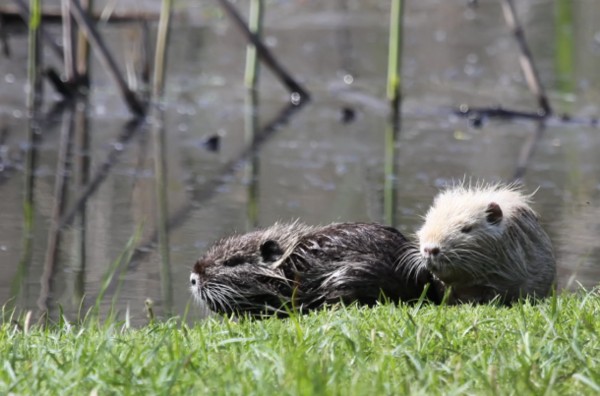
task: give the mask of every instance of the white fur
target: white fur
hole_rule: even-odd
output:
[[[519,209],[526,209],[532,211],[530,205],[531,195],[524,195],[516,185],[486,184],[467,185],[463,184],[452,187],[438,194],[426,215],[424,224],[417,233],[422,253],[425,246],[441,246],[453,239],[462,237],[460,231],[464,226],[473,226],[476,233],[478,226],[483,227],[486,232],[495,233],[502,233],[507,220],[511,219]],[[485,214],[486,209],[491,202],[498,203],[503,213],[502,222],[494,227],[486,227]]]
[[[529,295],[545,296],[549,292],[555,276],[555,261],[550,240],[538,221],[537,216],[530,206],[531,196],[523,194],[516,185],[478,183],[474,185],[462,183],[439,193],[426,215],[424,223],[417,233],[420,252],[420,263],[445,283],[453,287],[459,298],[474,301],[488,301],[497,294],[501,294],[506,302],[522,296]],[[497,211],[492,211],[491,222],[487,217],[490,204],[499,206],[502,213],[501,217],[497,216]]]

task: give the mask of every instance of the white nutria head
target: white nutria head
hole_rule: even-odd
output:
[[[425,222],[417,233],[422,264],[443,282],[453,288],[456,300],[489,301],[497,295],[507,303],[520,297],[531,296],[544,297],[550,292],[555,276],[555,261],[550,240],[542,228],[534,211],[530,207],[531,195],[524,195],[516,185],[494,184],[477,184],[473,186],[463,183],[439,193],[425,217]]]

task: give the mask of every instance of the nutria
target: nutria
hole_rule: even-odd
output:
[[[551,242],[530,205],[532,195],[524,195],[516,185],[494,184],[488,185],[480,184],[473,186],[464,183],[439,193],[425,217],[425,222],[417,233],[422,266],[430,271],[447,286],[451,286],[450,302],[488,302],[495,298],[508,304],[521,297],[545,297],[550,293],[555,279],[556,265]]]
[[[354,302],[371,305],[384,298],[395,302],[417,300],[433,277],[427,271],[402,258],[415,256],[417,249],[396,229],[382,225],[365,223],[340,223],[316,227],[295,222],[287,224],[276,224],[268,228],[222,239],[215,244],[195,263],[190,278],[192,295],[198,300],[207,304],[215,312],[257,315],[272,314],[285,316],[290,309],[295,308],[303,312],[337,302],[350,303]],[[441,299],[435,288],[429,288],[426,297],[434,301]]]

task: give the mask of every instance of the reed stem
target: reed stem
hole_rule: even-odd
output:
[[[165,81],[166,63],[167,59],[166,54],[168,44],[172,4],[172,0],[163,0],[158,29],[155,56],[152,95],[152,133],[155,151],[154,153],[156,198],[158,207],[157,216],[157,226],[160,260],[161,295],[165,308],[165,313],[169,315],[173,303],[172,280],[170,265],[170,255],[168,221],[169,217],[168,210],[166,143],[164,121],[164,112],[159,102],[163,100]]]
[[[256,89],[259,76],[259,65],[257,53],[255,45],[249,42],[247,46],[246,60],[245,77],[244,79],[246,88],[251,89]],[[250,0],[249,30],[259,39],[261,39],[262,33],[264,0]]]
[[[162,3],[161,11],[158,28],[154,65],[153,86],[152,95],[154,100],[162,98],[164,94],[164,87],[166,64],[167,59],[166,54],[169,37],[172,8],[172,0],[163,0]]]
[[[28,54],[28,80],[27,105],[30,118],[36,116],[41,104],[42,92],[42,88],[41,71],[42,73],[41,58],[41,0],[30,0],[30,12],[28,25],[29,31]],[[38,126],[34,125],[34,129]]]
[[[28,46],[28,89],[26,103],[28,113],[27,138],[29,146],[26,155],[24,169],[24,178],[25,182],[24,189],[22,251],[16,274],[11,287],[11,295],[17,298],[21,293],[31,263],[33,251],[34,210],[34,197],[35,171],[37,163],[37,144],[39,140],[39,111],[41,104],[41,69],[40,62],[41,0],[31,0],[29,8],[24,4],[20,4],[32,12],[28,16],[29,39]]]
[[[2,55],[6,58],[10,58],[11,56],[11,49],[8,38],[8,34],[7,29],[5,25],[4,15],[0,15],[0,43]]]
[[[63,42],[64,64],[65,75],[68,82],[74,82],[76,78],[76,71],[75,48],[73,40],[73,20],[70,12],[71,4],[71,0],[62,0],[61,3],[62,23],[63,33]]]
[[[150,36],[150,31],[149,22],[146,20],[142,20],[140,23],[141,39],[141,62],[142,68],[141,73],[141,79],[143,87],[143,91],[147,97],[151,86],[150,82],[152,69],[151,60],[152,52],[152,48]]]
[[[393,111],[399,106],[401,95],[401,69],[402,47],[402,34],[403,12],[403,0],[391,0],[388,55],[388,64],[387,87],[386,94]]]
[[[387,224],[395,227],[397,208],[397,168],[396,164],[397,160],[396,145],[400,129],[401,101],[401,86],[402,36],[403,10],[403,0],[391,0],[389,36],[388,57],[388,64],[387,87],[386,94],[391,110],[385,132],[384,173],[384,219]]]
[[[234,6],[227,0],[217,0],[225,12],[231,17],[235,24],[255,47],[259,58],[263,61],[280,80],[292,94],[292,103],[297,105],[310,99],[310,95],[285,69],[276,59],[271,52],[256,35],[252,33]]]
[[[573,3],[568,0],[558,0],[554,2],[555,4],[555,15],[556,37],[555,64],[557,75],[557,88],[564,94],[571,94],[575,91],[574,70],[574,49],[575,47],[573,30],[574,26],[573,13]],[[566,101],[565,105],[572,107],[570,102]]]
[[[51,35],[46,30],[43,25],[40,28],[42,37],[45,41],[50,47],[50,48],[61,61],[64,57],[62,49],[59,44],[56,43]],[[31,7],[28,6],[25,0],[13,0],[17,5],[19,9],[19,12],[24,21],[29,24],[30,17],[31,15],[29,11]],[[40,20],[41,18],[41,9],[40,12]],[[30,4],[34,2],[30,0]]]
[[[78,82],[84,86],[89,87],[89,67],[91,55],[89,42],[84,32],[79,28],[77,36],[77,44],[76,55],[77,53],[76,71],[78,78]],[[81,0],[81,6],[84,12],[90,15],[92,14],[94,2],[93,0]]]
[[[252,145],[259,127],[258,122],[258,95],[257,88],[259,77],[259,68],[260,64],[258,59],[256,46],[250,42],[247,44],[246,63],[244,82],[247,89],[245,104],[245,142],[246,146]],[[245,178],[247,185],[246,228],[248,232],[256,227],[258,220],[258,176],[259,162],[256,155],[252,154],[245,166]],[[250,0],[249,29],[260,41],[262,34],[264,0]]]
[[[27,18],[29,31],[27,71],[28,75],[28,87],[26,103],[28,113],[27,138],[29,147],[26,153],[24,168],[24,178],[25,182],[24,189],[22,251],[16,274],[11,286],[11,295],[17,298],[21,293],[31,263],[33,251],[34,210],[34,197],[35,171],[37,163],[37,152],[39,137],[39,110],[41,106],[41,68],[40,64],[41,0],[31,0],[29,7],[23,3],[18,4],[27,10],[31,10]]]

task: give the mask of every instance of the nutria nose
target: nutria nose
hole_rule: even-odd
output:
[[[435,246],[426,246],[428,247],[424,247],[423,250],[425,254],[425,256],[429,257],[430,256],[437,256],[440,252],[440,251],[439,247]]]

